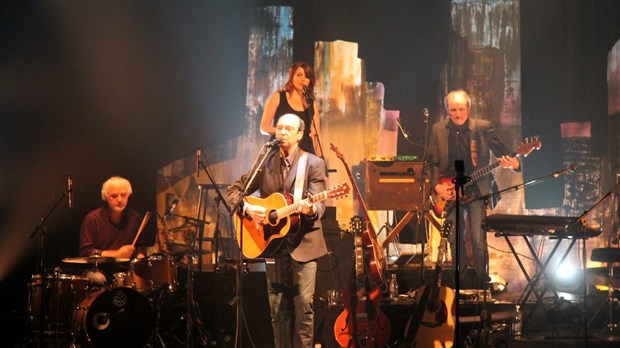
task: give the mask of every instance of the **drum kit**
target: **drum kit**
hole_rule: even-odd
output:
[[[167,322],[171,320],[200,321],[193,309],[195,305],[192,291],[188,290],[187,305],[187,313],[166,312],[165,306],[170,304],[174,293],[181,291],[177,271],[178,264],[172,254],[154,254],[144,258],[133,260],[99,256],[64,258],[63,263],[86,268],[80,275],[65,274],[57,267],[52,274],[36,274],[32,276],[28,287],[29,291],[29,332],[34,335],[39,335],[46,341],[55,340],[55,347],[123,347],[166,346],[159,328],[159,322],[162,315],[178,315],[178,318],[165,318]],[[127,271],[104,274],[100,269],[124,269]],[[189,246],[184,257],[192,258],[195,250]],[[187,287],[191,286],[191,263],[187,272]],[[174,335],[173,341],[182,343],[184,339]],[[163,336],[179,334],[165,331]],[[193,329],[195,324],[187,325],[187,329]],[[187,333],[188,339],[193,336]]]

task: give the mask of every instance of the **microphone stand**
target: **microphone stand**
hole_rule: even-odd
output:
[[[428,147],[429,133],[429,121],[428,123],[429,112],[427,108],[423,109],[425,127],[424,134],[424,146],[422,159],[421,184],[420,207],[422,211],[418,211],[418,217],[417,215],[418,222],[416,225],[415,236],[415,240],[419,241],[419,229],[420,221],[425,218],[424,209],[425,211],[425,200],[427,172]],[[424,266],[425,264],[424,258],[425,253],[426,233],[422,241],[421,254],[421,261],[420,284],[425,284]],[[424,226],[427,226],[426,222]]]
[[[239,211],[244,198],[250,194],[249,188],[258,174],[270,151],[266,151],[272,148],[273,145],[266,143],[257,156],[250,170],[246,176],[246,181],[237,201],[232,207],[230,211],[231,219],[233,218],[233,214],[238,213],[240,217],[241,222],[237,228],[239,228],[239,238],[238,242],[239,246],[239,250],[237,259],[236,280],[237,289],[236,300],[237,309],[236,314],[236,332],[235,347],[239,348],[243,348],[243,331],[242,326],[245,322],[243,311],[243,274],[244,270],[243,263],[243,220],[245,217],[242,211]]]
[[[52,214],[60,204],[69,195],[69,191],[68,189],[63,192],[61,197],[57,200],[44,217],[42,217],[40,223],[34,227],[32,232],[29,237],[30,241],[40,231],[39,243],[38,258],[37,262],[36,273],[41,275],[42,287],[40,301],[39,322],[40,330],[39,334],[40,340],[39,345],[44,347],[48,346],[44,341],[46,308],[45,310],[46,298],[44,289],[46,278],[46,266],[45,255],[46,231],[44,225]],[[56,333],[56,345],[57,347],[58,331],[57,325],[53,328]]]
[[[456,176],[452,181],[455,185],[455,256],[456,260],[452,260],[455,265],[455,289],[457,305],[455,311],[455,337],[454,342],[460,342],[459,316],[460,312],[459,308],[460,284],[460,237],[461,233],[460,218],[460,197],[463,192],[464,186],[470,178],[464,175],[464,164],[463,160],[455,160],[455,166]]]
[[[583,235],[582,238],[582,264],[583,270],[582,274],[583,280],[583,290],[582,297],[583,295],[582,310],[583,331],[584,337],[584,347],[588,347],[588,338],[587,303],[587,293],[586,256],[586,246],[587,230],[584,225],[585,223],[585,217],[590,214],[593,210],[599,206],[616,191],[620,189],[620,181],[598,201],[593,206],[587,210],[573,222],[569,224],[566,228],[567,231],[577,227],[577,223],[581,223],[578,227],[581,231]]]
[[[327,161],[325,160],[324,153],[321,142],[319,133],[316,125],[313,119],[314,115],[314,99],[310,96],[306,96],[306,103],[310,106],[306,109],[306,113],[308,114],[312,129],[314,129],[316,141],[320,152],[320,158],[323,159],[325,170],[326,176],[329,176],[330,169],[327,166]]]

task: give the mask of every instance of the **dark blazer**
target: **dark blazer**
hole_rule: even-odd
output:
[[[310,227],[297,234],[289,234],[285,239],[285,244],[291,255],[296,261],[305,262],[319,258],[327,253],[327,247],[323,236],[321,223],[320,219],[325,210],[323,201],[315,203],[317,214],[313,216],[302,215],[303,224]],[[247,191],[251,193],[258,190],[261,199],[277,192],[288,192],[293,195],[299,158],[303,151],[299,151],[298,155],[292,164],[287,178],[282,178],[281,171],[281,157],[277,150],[269,153],[259,173]],[[308,193],[315,195],[326,190],[326,177],[324,160],[308,152],[307,166],[305,174],[304,191],[303,198],[306,198]],[[228,200],[233,207],[239,199],[247,178],[247,174],[226,189]]]
[[[441,177],[454,172],[454,163],[448,163],[449,159],[448,151],[449,137],[449,130],[448,125],[451,119],[447,118],[438,122],[433,125],[429,142],[429,161],[431,188],[433,189],[439,182]],[[490,121],[486,120],[470,118],[469,127],[471,135],[477,134],[477,146],[478,166],[476,170],[480,169],[486,166],[490,163],[490,150],[497,158],[506,155],[511,155],[512,152],[503,144]],[[490,191],[492,177],[493,173],[477,181],[477,185],[482,195],[488,194]],[[467,175],[473,174],[471,173],[464,173]]]

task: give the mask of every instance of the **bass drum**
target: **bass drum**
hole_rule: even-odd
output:
[[[116,287],[118,288],[103,289],[91,294],[82,301],[76,310],[74,316],[74,324],[77,329],[77,333],[80,338],[96,347],[125,347],[129,348],[142,347],[146,344],[153,332],[155,323],[155,316],[148,299],[139,292],[127,287]]]

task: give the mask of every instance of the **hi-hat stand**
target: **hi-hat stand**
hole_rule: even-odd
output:
[[[198,332],[198,338],[200,346],[206,347],[208,343],[201,319],[199,307],[194,297],[194,264],[196,261],[196,256],[201,256],[204,252],[202,249],[202,245],[204,225],[211,223],[205,220],[172,214],[167,215],[185,219],[186,223],[195,226],[197,232],[190,235],[190,240],[186,241],[189,246],[184,255],[187,260],[186,298],[186,303],[185,322],[186,326],[185,335],[185,347],[194,347],[194,335],[193,337],[194,327]],[[197,249],[195,244],[198,243],[199,247]]]

